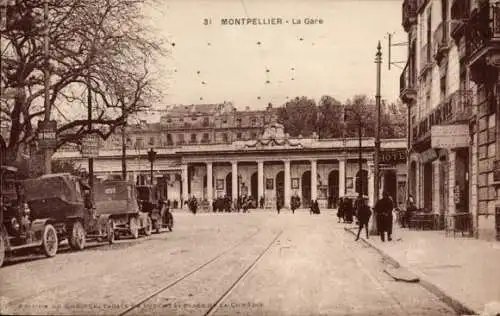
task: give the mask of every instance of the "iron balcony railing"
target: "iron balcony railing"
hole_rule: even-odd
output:
[[[411,25],[416,24],[417,20],[417,10],[418,0],[404,0],[402,7],[402,25],[404,28],[406,32],[408,32]]]
[[[446,124],[452,124],[461,123],[469,120],[472,116],[472,94],[470,90],[458,90],[450,95],[447,99],[438,105],[438,107],[413,126],[413,141],[418,142],[430,136],[431,127],[435,125]]]
[[[478,7],[473,10],[470,17],[468,26],[471,49],[471,53],[474,54],[491,43],[494,42],[500,42],[500,2],[493,3],[489,3],[488,0],[480,3]]]
[[[469,1],[459,0],[453,0],[451,4],[451,13],[450,30],[450,34],[456,41],[463,34],[466,22],[469,17],[470,12],[470,8]]]

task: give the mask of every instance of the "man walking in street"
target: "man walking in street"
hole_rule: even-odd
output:
[[[355,241],[359,240],[360,234],[363,228],[364,227],[366,231],[366,236],[367,240],[369,237],[368,230],[368,226],[369,220],[371,216],[371,212],[369,207],[370,206],[366,205],[365,201],[361,196],[361,198],[357,200],[357,217],[359,225],[357,236],[355,240]]]
[[[392,236],[393,216],[392,212],[393,210],[393,204],[387,192],[383,192],[383,198],[378,201],[375,206],[375,211],[377,218],[376,217],[377,222],[377,226],[379,231],[382,242],[385,242],[385,232],[387,232],[388,241],[392,240],[391,234]]]

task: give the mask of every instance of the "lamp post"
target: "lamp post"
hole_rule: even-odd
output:
[[[380,144],[380,115],[381,107],[380,103],[381,97],[380,93],[381,79],[381,66],[382,60],[381,45],[379,40],[377,47],[377,51],[375,59],[375,63],[377,64],[376,89],[376,118],[375,141],[374,168],[374,197],[373,201],[377,201],[379,197],[379,166]],[[371,232],[372,236],[378,234],[377,224],[377,220],[372,220]]]
[[[153,183],[153,164],[156,158],[157,153],[151,148],[148,152],[148,159],[150,163],[150,176],[151,186]]]
[[[360,113],[348,108],[344,108],[345,110],[355,114],[358,120],[358,155],[359,153],[358,162],[358,169],[359,189],[359,194],[363,195],[362,171],[362,119]]]

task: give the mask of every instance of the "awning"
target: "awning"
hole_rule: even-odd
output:
[[[435,125],[431,127],[431,148],[438,148],[449,149],[458,148],[469,147],[470,145],[469,126],[465,124],[461,124],[459,125]]]

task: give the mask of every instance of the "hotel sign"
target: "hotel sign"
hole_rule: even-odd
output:
[[[432,148],[441,148],[446,149],[468,147],[469,145],[469,126],[464,124],[459,125],[435,125],[431,127],[431,144]]]
[[[379,161],[380,164],[395,164],[405,162],[407,161],[407,153],[406,149],[404,150],[383,150],[380,152]]]

